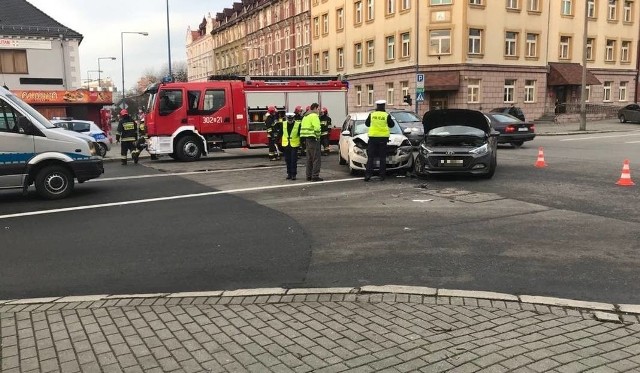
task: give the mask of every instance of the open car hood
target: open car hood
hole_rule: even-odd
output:
[[[490,122],[482,112],[474,110],[464,109],[441,109],[426,112],[423,117],[423,121],[424,133],[427,134],[431,129],[447,126],[466,126],[476,128],[487,133],[491,132]]]

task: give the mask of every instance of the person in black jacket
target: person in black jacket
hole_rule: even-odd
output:
[[[135,164],[138,164],[139,150],[137,149],[138,127],[137,123],[130,117],[126,109],[122,109],[120,112],[120,118],[116,135],[116,142],[121,144],[121,165],[127,165],[127,155],[130,150],[131,156]]]

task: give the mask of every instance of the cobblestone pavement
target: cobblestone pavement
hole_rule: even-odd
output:
[[[398,287],[368,289],[264,290],[157,295],[77,297],[11,301],[0,303],[1,371],[6,372],[381,372],[480,372],[520,371],[525,372],[615,372],[640,371],[640,307],[489,293]]]

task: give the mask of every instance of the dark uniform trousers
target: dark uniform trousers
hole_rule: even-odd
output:
[[[293,178],[295,178],[297,174],[297,165],[298,153],[299,147],[293,147],[287,144],[283,150],[287,171],[287,175]]]
[[[307,179],[320,177],[319,176],[321,165],[321,146],[320,142],[317,138],[313,137],[304,138],[306,146],[307,159],[306,168],[306,175]]]
[[[386,175],[386,161],[388,137],[369,137],[367,148],[367,161],[365,175],[367,177],[371,177],[373,173],[375,166],[375,159],[379,159],[380,166],[379,167],[379,176],[383,179]]]

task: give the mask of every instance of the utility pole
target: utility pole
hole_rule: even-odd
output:
[[[589,1],[584,0],[584,29],[583,38],[582,67],[582,76],[580,112],[580,120],[579,131],[586,131],[586,94],[587,72],[587,58],[588,36],[588,11]]]

